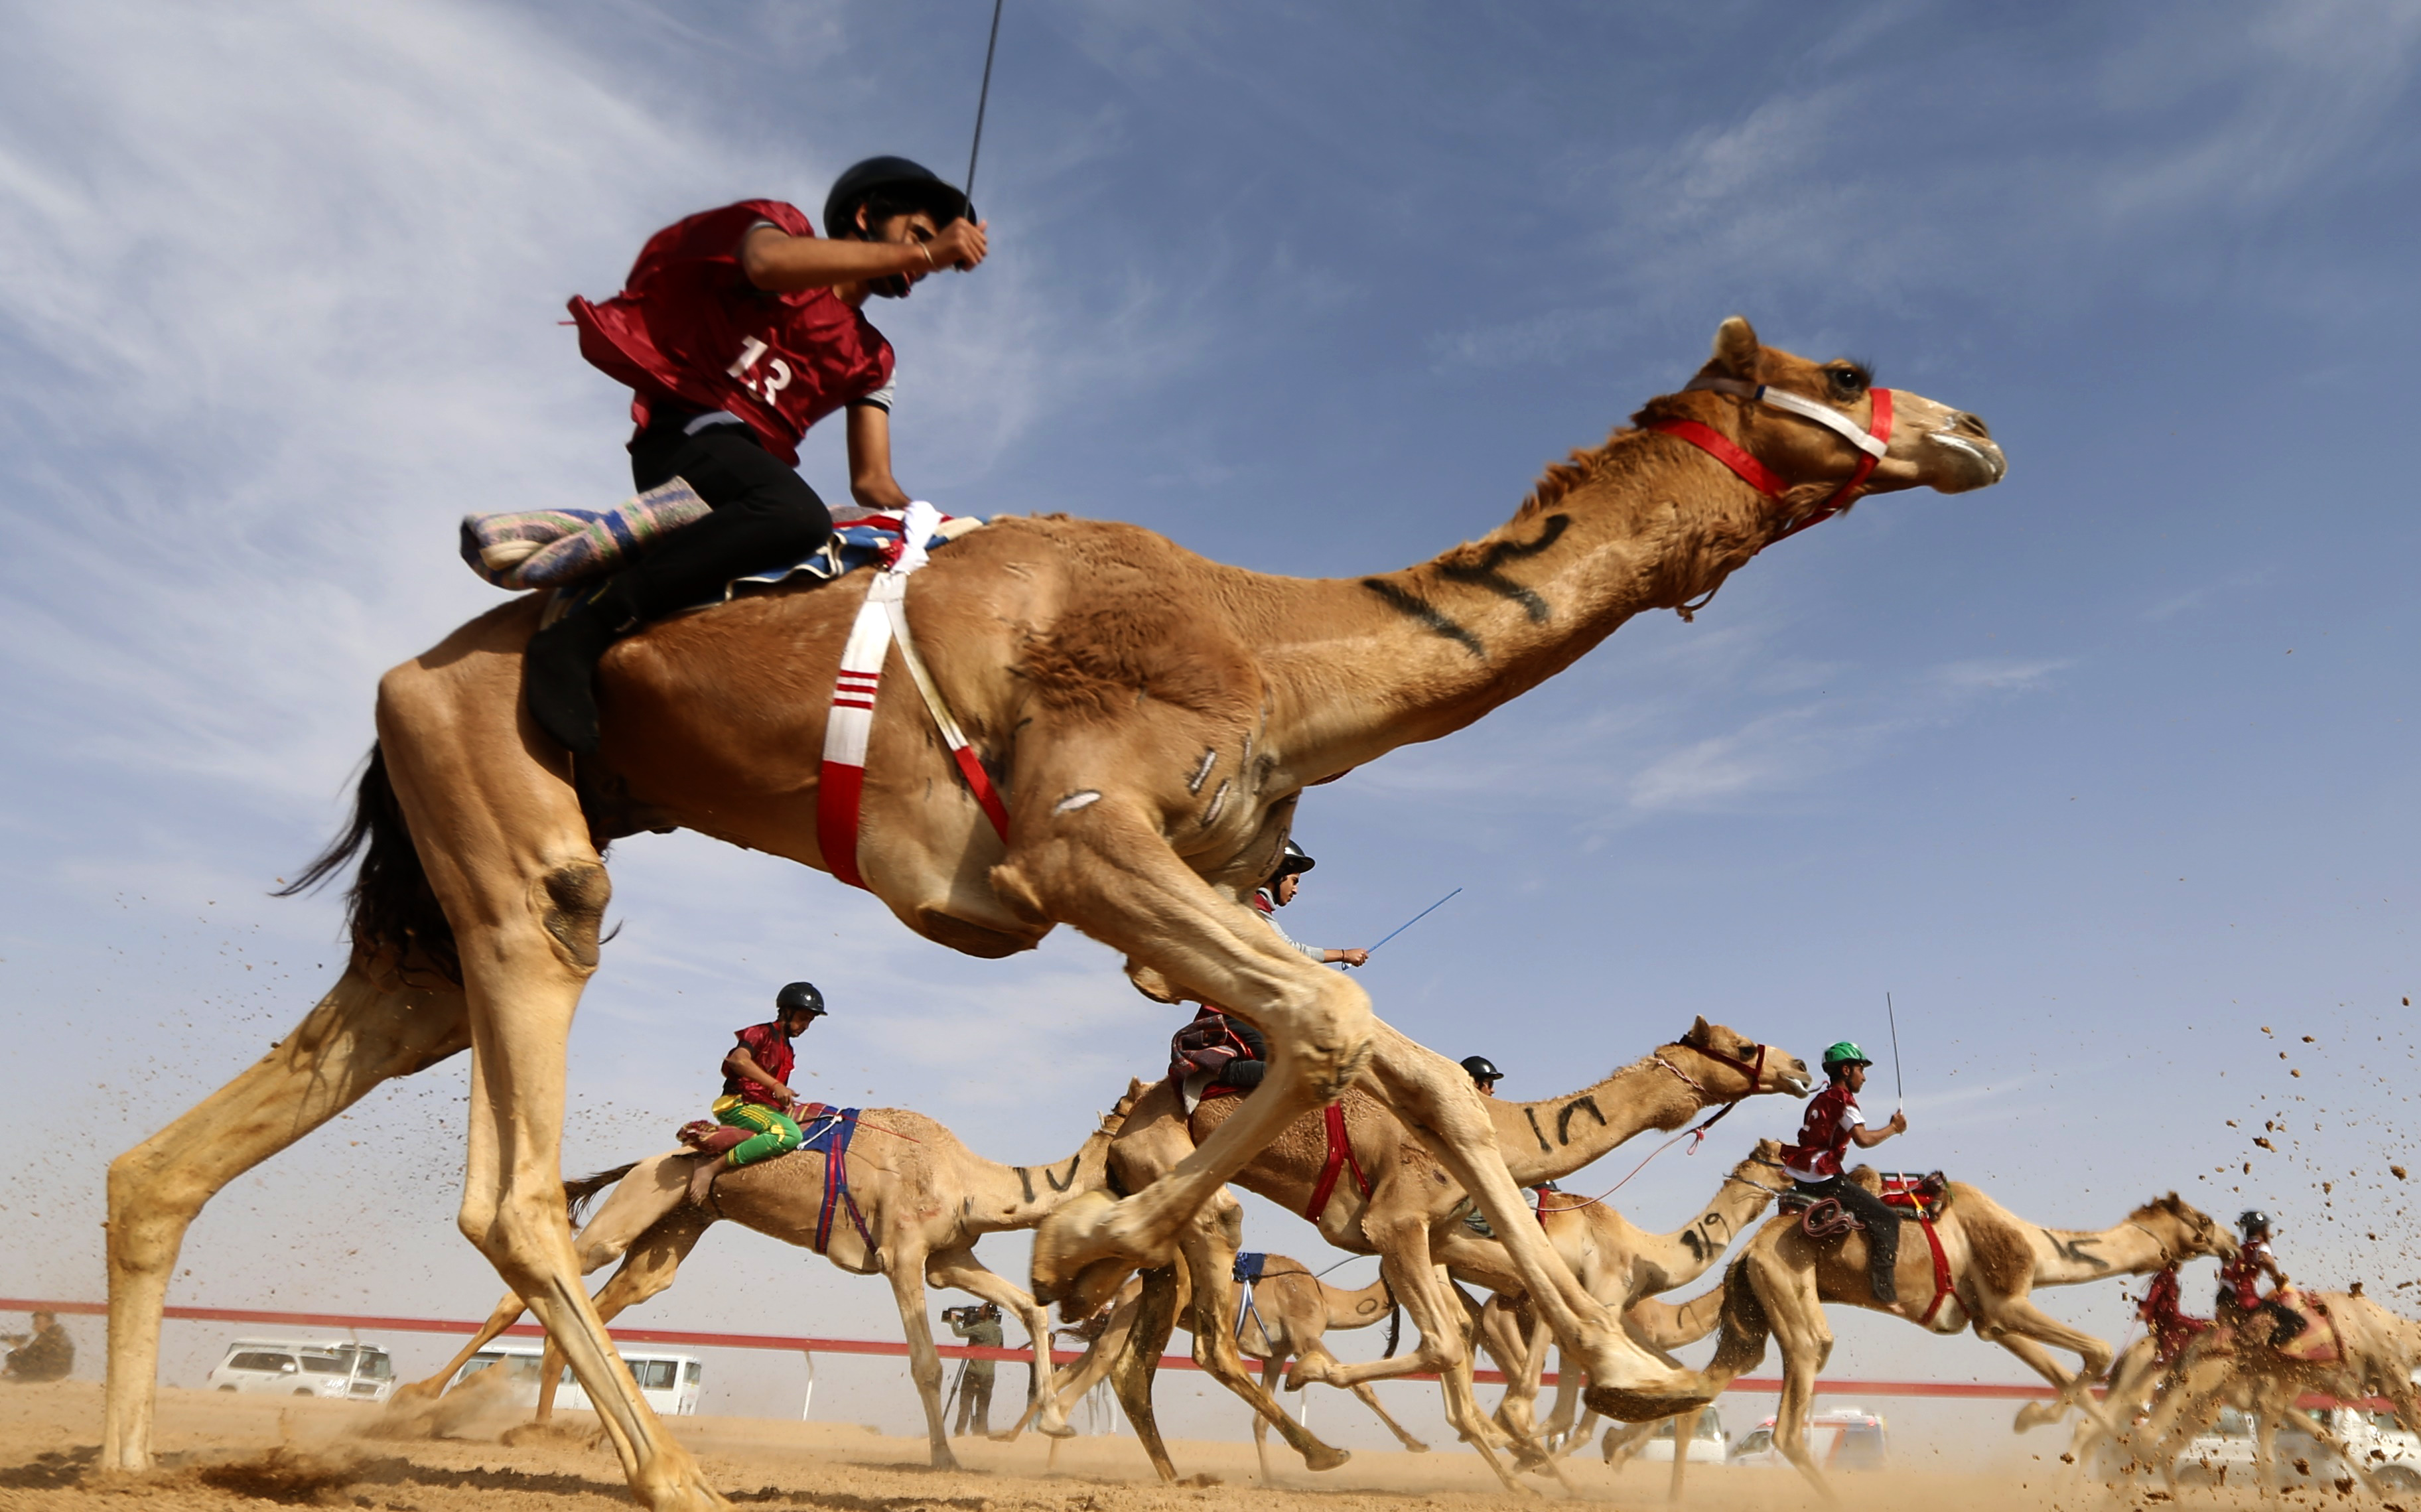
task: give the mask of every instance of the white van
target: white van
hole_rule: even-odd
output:
[[[230,1344],[219,1364],[206,1377],[206,1387],[223,1392],[259,1393],[372,1402],[385,1402],[397,1387],[391,1356],[381,1347],[357,1341],[308,1341],[240,1339]]]
[[[1813,1414],[1808,1420],[1807,1447],[1817,1465],[1827,1471],[1882,1470],[1888,1465],[1887,1426],[1882,1418],[1851,1407]],[[1786,1466],[1789,1463],[1773,1444],[1773,1417],[1768,1417],[1733,1448],[1727,1462],[1736,1466]]]
[[[661,1352],[639,1353],[626,1352],[622,1355],[646,1400],[661,1415],[695,1415],[702,1379],[702,1361],[695,1355]],[[476,1353],[452,1378],[449,1388],[486,1369],[502,1365],[511,1378],[513,1398],[521,1405],[534,1408],[538,1399],[543,1348],[537,1345],[497,1345]],[[558,1409],[590,1411],[591,1403],[567,1367],[562,1376],[554,1402]]]
[[[1719,1413],[1713,1406],[1702,1410],[1696,1430],[1687,1447],[1685,1457],[1688,1463],[1721,1465],[1726,1462],[1726,1439]],[[1642,1463],[1670,1464],[1674,1457],[1675,1421],[1669,1418],[1658,1424],[1652,1435],[1638,1450],[1635,1458]]]
[[[2344,1461],[2301,1427],[2306,1422],[2324,1422],[2383,1487],[2399,1491],[2421,1490],[2421,1440],[2404,1430],[2392,1414],[2343,1407],[2301,1409],[2282,1423],[2277,1436],[2275,1474],[2281,1487],[2307,1486],[2337,1480],[2348,1473]],[[2179,1479],[2186,1484],[2255,1484],[2256,1425],[2248,1415],[2233,1407],[2223,1409],[2210,1427],[2191,1441],[2174,1466]]]

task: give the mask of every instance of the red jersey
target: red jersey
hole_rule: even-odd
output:
[[[735,1033],[739,1047],[747,1051],[758,1067],[788,1086],[795,1063],[791,1043],[776,1022],[768,1022],[750,1026]],[[749,1103],[787,1112],[788,1101],[760,1083],[727,1073],[724,1081],[723,1095],[737,1095]]]
[[[2274,1266],[2274,1257],[2264,1240],[2252,1240],[2240,1246],[2235,1257],[2223,1261],[2219,1275],[2220,1286],[2219,1302],[2224,1306],[2232,1302],[2238,1309],[2250,1310],[2260,1301],[2258,1288],[2263,1270],[2260,1261],[2268,1260]]]
[[[1843,1156],[1851,1141],[1851,1131],[1866,1122],[1855,1098],[1845,1082],[1835,1081],[1814,1096],[1807,1105],[1798,1143],[1785,1147],[1781,1157],[1789,1175],[1802,1181],[1819,1181],[1843,1175]]]
[[[795,467],[798,442],[817,420],[889,384],[894,367],[893,349],[873,325],[827,288],[781,294],[756,288],[740,266],[739,246],[751,227],[763,221],[792,236],[815,235],[805,215],[792,205],[770,200],[750,200],[694,215],[654,234],[644,246],[621,293],[599,305],[576,296],[569,302],[585,359],[633,389],[633,419],[644,429],[653,409],[666,403],[700,411],[723,410],[743,421],[773,453]]]
[[[2156,1273],[2138,1310],[2140,1318],[2148,1325],[2154,1340],[2157,1360],[2164,1364],[2175,1360],[2197,1334],[2210,1327],[2208,1321],[2183,1314],[2181,1306],[2182,1297],[2177,1268],[2173,1265]]]

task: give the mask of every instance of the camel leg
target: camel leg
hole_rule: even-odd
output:
[[[149,1470],[161,1319],[186,1231],[204,1205],[230,1181],[311,1132],[386,1080],[417,1072],[461,1051],[469,1044],[468,1009],[461,991],[379,986],[357,962],[266,1056],[153,1136],[113,1161],[107,1174],[108,1358],[102,1470]]]
[[[527,1309],[519,1295],[508,1292],[497,1304],[487,1320],[456,1355],[427,1379],[400,1385],[390,1397],[390,1406],[432,1400],[442,1395],[463,1365],[521,1318]]]
[[[1145,1270],[1135,1314],[1125,1339],[1113,1361],[1110,1375],[1114,1390],[1128,1419],[1164,1483],[1173,1483],[1179,1478],[1158,1428],[1151,1393],[1158,1364],[1176,1325],[1178,1280],[1175,1265]]]
[[[624,1261],[593,1300],[600,1321],[609,1323],[622,1312],[669,1289],[682,1262],[715,1219],[701,1208],[687,1208],[665,1216],[627,1246]],[[539,1425],[551,1422],[566,1358],[551,1337],[542,1351],[539,1395],[532,1421]]]
[[[483,616],[421,659],[390,671],[381,681],[377,713],[384,766],[429,884],[453,927],[468,1001],[474,1051],[466,1175],[458,1224],[560,1346],[601,1421],[637,1501],[658,1512],[722,1506],[693,1456],[666,1433],[617,1354],[581,1283],[562,1185],[560,1156],[569,1030],[583,990],[597,963],[601,922],[612,890],[559,756],[538,736],[523,711],[519,675],[533,603]]]
[[[1688,1460],[1687,1452],[1703,1414],[1703,1410],[1694,1410],[1672,1418],[1674,1457],[1668,1485],[1667,1502],[1678,1505],[1682,1500],[1685,1475]]]
[[[1357,1383],[1347,1388],[1380,1419],[1406,1451],[1416,1454],[1429,1452],[1429,1445],[1411,1434],[1387,1412],[1373,1389],[1368,1384]],[[1338,1364],[1321,1342],[1314,1341],[1304,1346],[1301,1357],[1304,1361],[1322,1360],[1333,1365]]]
[[[1529,1304],[1591,1380],[1584,1399],[1603,1413],[1624,1419],[1660,1418],[1710,1400],[1699,1377],[1656,1357],[1629,1335],[1616,1316],[1588,1293],[1556,1254],[1506,1168],[1481,1098],[1460,1067],[1374,1020],[1369,1073],[1366,1082],[1433,1155],[1484,1212]]]
[[[1243,1400],[1302,1457],[1307,1468],[1316,1472],[1336,1468],[1351,1458],[1348,1453],[1326,1444],[1289,1413],[1253,1377],[1244,1364],[1232,1331],[1236,1302],[1232,1276],[1241,1227],[1241,1209],[1222,1193],[1221,1200],[1180,1234],[1181,1257],[1191,1278],[1195,1360],[1206,1371]],[[1225,1219],[1234,1219],[1235,1234],[1231,1234]]]
[[[1273,1483],[1267,1452],[1269,1423],[1266,1415],[1257,1411],[1253,1414],[1252,1429],[1260,1480],[1265,1487]],[[1264,1394],[1274,1397],[1278,1376],[1284,1363],[1284,1356],[1273,1354],[1262,1359],[1261,1384]]]
[[[1841,1504],[1808,1450],[1805,1430],[1816,1381],[1834,1345],[1811,1273],[1787,1270],[1777,1275],[1753,1254],[1748,1259],[1759,1299],[1764,1304],[1784,1364],[1784,1381],[1776,1411],[1773,1442],[1831,1506]]]
[[[1608,1427],[1602,1442],[1602,1457],[1608,1467],[1617,1469],[1630,1462],[1651,1439],[1657,1425],[1654,1421],[1639,1423],[1615,1423]]]
[[[1035,1381],[1028,1411],[1007,1433],[992,1435],[998,1442],[1014,1442],[1030,1419],[1036,1419],[1039,1431],[1054,1438],[1074,1436],[1060,1404],[1050,1354],[1050,1327],[1047,1313],[1031,1296],[983,1266],[967,1246],[932,1255],[924,1268],[928,1286],[961,1290],[1013,1313],[1027,1329],[1035,1361]]]
[[[622,1256],[633,1242],[679,1204],[664,1200],[666,1179],[676,1200],[684,1193],[679,1156],[665,1156],[638,1163],[616,1185],[613,1195],[578,1235],[575,1247],[583,1275],[590,1274]],[[527,1309],[519,1295],[508,1293],[483,1326],[440,1370],[425,1380],[399,1387],[390,1401],[426,1400],[440,1396],[460,1368],[521,1317]],[[553,1384],[542,1389],[541,1405],[552,1400]]]
[[[911,1371],[928,1420],[932,1469],[959,1469],[949,1442],[943,1410],[942,1385],[943,1366],[934,1346],[927,1312],[924,1256],[907,1245],[895,1252],[886,1247],[883,1270],[894,1292],[911,1358]]]

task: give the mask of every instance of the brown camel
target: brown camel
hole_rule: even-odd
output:
[[[942,1368],[927,1318],[926,1286],[952,1287],[998,1304],[1023,1321],[1032,1341],[1041,1432],[1062,1437],[1070,1431],[1053,1391],[1047,1313],[1029,1295],[979,1263],[973,1247],[983,1235],[1032,1228],[1071,1194],[1102,1187],[1110,1141],[1144,1088],[1136,1081],[1071,1158],[1043,1166],[1009,1166],[977,1157],[940,1122],[908,1109],[865,1109],[845,1161],[848,1201],[824,1220],[827,1155],[806,1148],[720,1174],[703,1204],[689,1199],[694,1156],[673,1151],[565,1185],[573,1213],[610,1186],[613,1193],[579,1234],[576,1247],[583,1274],[620,1259],[622,1264],[593,1302],[603,1321],[669,1288],[689,1251],[715,1222],[731,1221],[792,1244],[812,1248],[820,1221],[830,1224],[824,1257],[851,1274],[884,1274],[893,1287],[928,1423],[933,1466],[955,1468],[942,1413]],[[400,1399],[435,1398],[464,1363],[517,1320],[526,1309],[518,1294],[508,1293],[480,1332],[432,1377],[398,1390]],[[549,1421],[563,1362],[550,1341],[541,1369],[538,1422]]]
[[[1707,1207],[1687,1224],[1669,1233],[1645,1233],[1604,1201],[1561,1191],[1539,1192],[1539,1220],[1558,1255],[1594,1299],[1629,1317],[1635,1304],[1695,1282],[1720,1260],[1735,1237],[1745,1232],[1775,1197],[1782,1145],[1763,1138],[1723,1179]],[[1547,1422],[1533,1426],[1531,1419],[1551,1336],[1534,1319],[1519,1370],[1510,1373],[1496,1418],[1518,1441],[1561,1435],[1571,1429],[1582,1384],[1576,1368],[1559,1369],[1555,1403]],[[1489,1303],[1494,1309],[1512,1300],[1501,1294]]]
[[[1509,1488],[1516,1483],[1494,1451],[1493,1436],[1472,1391],[1465,1307],[1440,1270],[1491,1290],[1522,1292],[1525,1282],[1507,1245],[1479,1236],[1460,1220],[1471,1204],[1443,1163],[1376,1099],[1353,1090],[1338,1103],[1350,1159],[1333,1151],[1324,1111],[1298,1118],[1233,1177],[1238,1184],[1313,1220],[1331,1245],[1381,1257],[1382,1274],[1419,1332],[1416,1348],[1390,1359],[1348,1365],[1328,1355],[1300,1358],[1288,1376],[1290,1388],[1313,1381],[1349,1390],[1372,1380],[1431,1372],[1441,1375],[1448,1421]],[[1517,1182],[1532,1185],[1568,1176],[1646,1130],[1675,1130],[1705,1111],[1765,1093],[1804,1094],[1810,1081],[1804,1062],[1700,1018],[1679,1039],[1572,1094],[1533,1102],[1484,1099],[1506,1168]],[[1173,1170],[1228,1122],[1242,1116],[1263,1093],[1206,1099],[1187,1116],[1175,1086],[1165,1082],[1145,1093],[1112,1146],[1111,1167],[1127,1190],[1143,1189]],[[1189,1250],[1190,1291],[1196,1318],[1226,1317],[1232,1310],[1232,1255],[1205,1234],[1200,1256]],[[1148,1375],[1166,1346],[1168,1332],[1138,1327],[1128,1335],[1133,1369]],[[1197,1356],[1233,1356],[1221,1328],[1196,1323]],[[1525,1204],[1518,1220],[1524,1239],[1542,1231]],[[1508,1369],[1520,1362],[1520,1349],[1492,1348]],[[1181,1309],[1173,1299],[1145,1315],[1175,1317]],[[1213,1372],[1231,1383],[1243,1367],[1227,1363]],[[1122,1395],[1133,1418],[1139,1404]],[[1524,1445],[1524,1458],[1544,1460]]]
[[[2179,1453],[2227,1405],[2244,1405],[2257,1420],[2256,1457],[2265,1489],[2274,1481],[2274,1435],[2304,1395],[2316,1394],[2348,1401],[2384,1397],[2406,1432],[2421,1432],[2421,1391],[2412,1377],[2421,1363],[2421,1325],[2391,1312],[2360,1292],[2304,1292],[2283,1286],[2318,1317],[2304,1334],[2281,1348],[2271,1345],[2273,1319],[2261,1312],[2233,1325],[2220,1324],[2195,1338],[2171,1368],[2145,1423],[2132,1435],[2136,1458],[2157,1465],[2173,1491]],[[2341,1454],[2345,1447],[2325,1426],[2305,1420],[2298,1425]],[[2370,1478],[2354,1455],[2343,1454],[2366,1485]],[[2314,1336],[2322,1330],[2334,1332],[2333,1345]]]
[[[381,679],[375,747],[351,830],[309,875],[321,878],[361,850],[347,971],[292,1035],[252,1068],[111,1166],[111,1381],[101,1465],[114,1471],[148,1467],[159,1317],[185,1229],[211,1194],[385,1081],[472,1046],[471,1128],[460,1226],[563,1347],[643,1504],[712,1506],[712,1489],[636,1392],[581,1286],[559,1181],[566,1042],[611,893],[601,848],[617,836],[681,827],[851,875],[920,935],[977,957],[1027,950],[1063,923],[1124,952],[1139,987],[1239,1007],[1269,1040],[1269,1079],[1228,1124],[1148,1192],[1066,1208],[1037,1235],[1037,1296],[1054,1297],[1088,1264],[1162,1265],[1208,1197],[1291,1122],[1360,1081],[1405,1120],[1495,1225],[1549,1325],[1632,1417],[1678,1409],[1690,1380],[1646,1354],[1557,1267],[1502,1163],[1483,1102],[1460,1068],[1377,1021],[1360,986],[1286,949],[1242,899],[1273,870],[1300,793],[1403,745],[1457,731],[1567,666],[1641,610],[1694,608],[1759,551],[1867,491],[1979,489],[2001,480],[2007,462],[1978,419],[1915,394],[1871,388],[1863,368],[1768,349],[1735,317],[1692,388],[1653,401],[1604,445],[1552,469],[1507,525],[1416,568],[1351,580],[1288,580],[1216,566],[1135,526],[1055,517],[1005,519],[956,540],[922,569],[907,615],[934,682],[1007,805],[1004,841],[899,678],[872,716],[853,855],[826,856],[819,837],[820,752],[840,650],[875,575],[776,588],[650,626],[613,647],[599,670],[602,751],[577,766],[529,722],[522,695],[522,655],[545,606],[536,594],[487,613]]]
[[[1248,1305],[1238,1303],[1238,1318],[1229,1328],[1240,1354],[1261,1363],[1261,1388],[1273,1395],[1289,1357],[1331,1357],[1323,1340],[1328,1333],[1368,1327],[1386,1317],[1391,1323],[1389,1353],[1395,1346],[1394,1322],[1400,1315],[1383,1278],[1355,1291],[1333,1286],[1292,1257],[1269,1253]],[[1143,1282],[1132,1279],[1112,1302],[1103,1327],[1090,1338],[1084,1356],[1065,1371],[1056,1403],[1064,1412],[1112,1372],[1141,1312]],[[1427,1453],[1429,1446],[1410,1433],[1387,1412],[1370,1387],[1357,1384],[1351,1389],[1409,1452]],[[1193,1332],[1198,1321],[1191,1306],[1190,1272],[1178,1267],[1178,1326]],[[1254,1414],[1254,1437],[1264,1482],[1272,1476],[1266,1448],[1270,1419],[1257,1409]],[[1157,1431],[1138,1435],[1158,1465],[1167,1455]],[[1162,1466],[1164,1479],[1177,1479],[1173,1463]]]
[[[1709,1397],[1763,1359],[1769,1334],[1778,1338],[1784,1357],[1784,1383],[1775,1413],[1774,1443],[1827,1499],[1833,1494],[1805,1446],[1805,1423],[1817,1380],[1833,1344],[1821,1304],[1841,1303],[1905,1317],[1936,1334],[1955,1334],[1973,1325],[1977,1336],[1999,1344],[2047,1380],[2082,1411],[2096,1411],[2085,1390],[2106,1372],[2114,1354],[2106,1343],[2048,1316],[2031,1302],[2032,1290],[2154,1271],[2195,1255],[2232,1254],[2234,1242],[2221,1226],[2172,1192],[2138,1208],[2117,1225],[2102,1231],[2051,1230],[2017,1219],[1976,1187],[1953,1182],[1934,1227],[1946,1286],[1938,1282],[1933,1245],[1907,1220],[1894,1277],[1902,1302],[1890,1307],[1876,1302],[1867,1274],[1866,1239],[1856,1232],[1824,1244],[1807,1238],[1797,1214],[1780,1214],[1758,1230],[1726,1271],[1722,1330],[1704,1390]],[[2072,1377],[2049,1356],[2051,1348],[2077,1353],[2082,1368]],[[1879,1184],[1870,1167],[1859,1166],[1851,1177],[1872,1190]]]

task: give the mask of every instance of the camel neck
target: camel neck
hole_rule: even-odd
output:
[[[1072,1156],[1055,1163],[1030,1166],[981,1161],[984,1191],[967,1207],[968,1213],[981,1216],[980,1231],[1011,1230],[1034,1225],[1078,1192],[1105,1187],[1110,1132],[1096,1130]]]
[[[1700,1091],[1658,1057],[1679,1051],[1680,1046],[1665,1046],[1655,1055],[1623,1068],[1595,1084],[1567,1095],[1539,1101],[1485,1100],[1509,1173],[1517,1184],[1528,1185],[1570,1175],[1644,1130],[1678,1129],[1706,1104]]]
[[[1762,499],[1702,453],[1668,435],[1632,429],[1554,470],[1511,521],[1483,538],[1409,569],[1358,579],[1272,581],[1261,644],[1272,684],[1265,754],[1295,787],[1326,780],[1401,745],[1434,740],[1467,725],[1569,665],[1640,611],[1684,606],[1710,592],[1773,538],[1773,524]]]
[[[1732,1169],[1706,1208],[1688,1224],[1670,1233],[1645,1237],[1637,1251],[1640,1262],[1631,1301],[1684,1286],[1704,1274],[1722,1257],[1732,1241],[1752,1225],[1773,1199],[1776,1172],[1768,1165],[1769,1152],[1764,1161],[1754,1155]]]
[[[2130,1219],[2101,1231],[2038,1229],[2034,1286],[2048,1286],[2081,1284],[2118,1274],[2148,1274],[2190,1253],[2180,1237],[2164,1232],[2162,1220]]]

